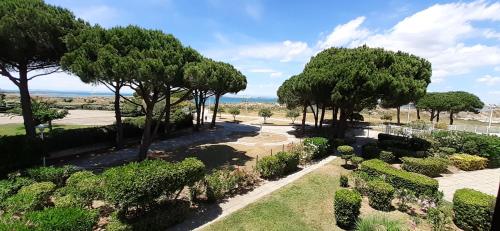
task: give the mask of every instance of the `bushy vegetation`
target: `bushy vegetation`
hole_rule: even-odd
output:
[[[21,187],[29,185],[35,182],[31,179],[24,177],[16,177],[12,179],[8,179],[0,180],[0,201],[4,201],[9,197],[16,193]]]
[[[272,178],[276,178],[292,172],[296,170],[299,163],[299,155],[295,152],[280,152],[275,155],[263,157],[257,164],[257,170],[261,176],[261,177],[269,179]]]
[[[349,176],[344,175],[340,175],[339,183],[341,187],[347,187],[349,186],[348,177]]]
[[[435,194],[438,190],[438,184],[437,180],[431,178],[420,174],[408,172],[404,170],[399,170],[380,160],[374,159],[365,161],[361,165],[361,171],[365,172],[369,175],[375,177],[379,177],[384,176],[386,181],[396,188],[403,188],[414,191],[418,196],[423,195],[431,195]]]
[[[386,211],[390,210],[392,206],[391,204],[393,197],[394,199],[394,194],[395,190],[393,186],[381,180],[372,180],[374,181],[369,181],[367,185],[368,187],[368,191],[369,205],[374,208],[378,210]]]
[[[63,185],[65,181],[72,173],[76,171],[76,168],[73,166],[66,165],[68,166],[60,167],[62,168],[50,166],[48,167],[40,167],[32,168],[25,170],[25,172],[26,176],[36,181],[41,182],[45,182],[49,181],[54,183],[59,186]]]
[[[205,194],[208,201],[214,201],[222,199],[228,195],[235,193],[240,190],[253,186],[257,180],[255,176],[243,170],[226,167],[227,168],[218,169],[207,175],[205,177],[200,183],[191,188],[191,195],[193,199],[197,199],[201,194]]]
[[[372,215],[367,217],[362,218],[356,222],[356,226],[355,230],[358,231],[377,231],[381,230],[394,231],[404,231],[408,230],[403,221],[388,218],[387,216],[381,215]]]
[[[395,156],[393,153],[394,152],[388,151],[381,151],[379,157],[379,159],[387,163],[390,163],[394,161],[396,157]]]
[[[343,146],[338,146],[337,149],[338,152],[341,157],[341,158],[345,160],[345,164],[347,165],[347,162],[353,157],[354,153],[354,148],[351,146],[345,145],[341,145]]]
[[[356,191],[347,189],[340,189],[335,192],[334,203],[334,212],[337,225],[341,227],[351,227],[355,224],[358,217],[360,213],[361,203],[362,199],[360,194]]]
[[[378,147],[376,143],[368,143],[362,146],[362,157],[365,159],[371,159],[378,158],[380,153],[380,149]]]
[[[2,207],[7,211],[13,213],[17,213],[31,211],[38,209],[43,208],[48,202],[49,197],[56,187],[55,183],[49,182],[42,182],[38,183],[34,183],[26,186],[21,187],[19,191],[14,195],[8,198],[2,202]]]
[[[402,162],[401,168],[405,170],[411,172],[419,173],[430,177],[434,177],[438,176],[446,171],[448,166],[449,161],[447,159],[436,157],[418,158],[406,157],[401,158]]]
[[[462,170],[469,171],[471,171],[483,169],[487,167],[488,159],[478,156],[461,153],[459,154],[455,154],[450,157],[450,160],[453,165]]]
[[[493,217],[494,207],[495,201],[495,197],[483,193],[472,189],[460,189],[455,192],[453,199],[453,209],[455,216],[454,220],[456,225],[460,228],[466,231],[483,231],[490,230]]]
[[[422,151],[427,151],[431,147],[431,143],[424,139],[416,137],[406,137],[393,135],[382,133],[378,134],[378,141],[379,147],[383,149],[394,148],[408,150],[413,152]]]
[[[309,160],[314,159],[321,158],[327,156],[329,151],[329,144],[328,139],[327,139],[323,137],[314,137],[310,138],[305,138],[303,143],[304,145],[305,150],[310,158],[308,158]]]
[[[44,210],[31,212],[26,214],[25,219],[29,221],[32,225],[34,230],[47,230],[70,231],[87,231],[92,230],[93,226],[97,223],[98,212],[81,208],[72,208],[69,207],[65,208],[48,208]]]

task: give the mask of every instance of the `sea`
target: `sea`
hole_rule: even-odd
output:
[[[60,97],[63,98],[68,97],[113,97],[113,93],[109,92],[98,92],[76,91],[64,91],[42,90],[30,90],[30,95],[35,96]],[[229,103],[227,104],[236,103],[243,103],[247,102],[252,103],[277,103],[277,98],[269,97],[245,96],[232,95],[230,96],[224,96],[220,98],[220,103]],[[0,93],[10,93],[14,94],[19,92],[18,91],[12,90],[1,90],[0,88]],[[210,97],[207,101],[210,101],[211,104],[215,101],[214,97]],[[132,96],[132,93],[123,93],[124,96]]]

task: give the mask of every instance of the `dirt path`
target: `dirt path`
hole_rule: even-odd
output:
[[[69,114],[63,119],[57,120],[54,121],[54,124],[69,125],[85,125],[96,126],[113,124],[115,121],[114,112],[110,111],[92,110],[68,110]],[[22,116],[15,116],[3,114],[0,114],[0,125],[4,124],[23,123],[23,119]]]

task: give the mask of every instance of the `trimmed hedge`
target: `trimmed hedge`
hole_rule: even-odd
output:
[[[68,165],[61,167],[52,167],[54,166],[46,167],[40,167],[32,168],[25,170],[26,176],[36,181],[41,182],[47,182],[49,181],[54,183],[59,186],[63,185],[65,180],[73,173],[76,172],[76,167]]]
[[[90,231],[97,222],[98,216],[98,212],[79,208],[48,208],[41,211],[37,211],[31,212],[26,214],[26,219],[30,221],[33,225],[35,230],[74,231]]]
[[[138,163],[134,162],[123,166],[111,168],[107,170],[102,174],[103,180],[103,187],[105,199],[120,208],[125,209],[131,206],[146,206],[154,203],[157,198],[162,195],[171,196],[176,192],[182,190],[185,186],[189,186],[202,179],[204,175],[205,167],[203,163],[195,158],[188,158],[178,163],[170,163],[160,160],[146,160]]]
[[[469,171],[471,171],[483,169],[487,167],[488,159],[478,156],[461,153],[459,154],[455,154],[453,155],[449,158],[453,165],[462,170]]]
[[[460,228],[466,231],[486,231],[491,229],[492,222],[495,204],[495,197],[472,189],[463,188],[465,189],[460,189],[455,192],[453,199],[454,223]]]
[[[355,224],[358,217],[360,213],[361,203],[362,199],[360,194],[356,191],[347,189],[340,189],[335,192],[334,203],[334,211],[336,222],[338,226],[346,228],[351,227]]]
[[[411,137],[406,137],[387,134],[383,133],[379,133],[378,136],[379,147],[383,149],[394,148],[403,149],[407,149],[413,151],[426,151],[431,147],[431,143],[428,141],[424,139],[415,137],[409,138]]]
[[[404,188],[415,192],[417,196],[422,195],[434,195],[438,190],[438,181],[427,176],[415,173],[408,172],[404,170],[397,169],[382,161],[377,159],[373,159],[362,162],[361,167],[361,171],[365,172],[369,175],[375,177],[385,176],[385,180],[389,183],[396,188]]]
[[[390,163],[394,161],[395,159],[395,157],[393,153],[389,151],[381,151],[380,154],[379,159],[385,162]]]
[[[436,177],[443,173],[447,170],[448,164],[448,160],[443,158],[436,157],[420,158],[404,157],[400,159],[403,161],[401,167],[405,170],[411,172],[419,173],[431,177]]]
[[[299,161],[299,157],[297,153],[293,152],[278,152],[276,155],[263,157],[257,164],[257,170],[262,177],[267,179],[276,178],[284,175],[294,171],[297,169]]]
[[[375,180],[367,182],[368,191],[369,205],[375,209],[385,211],[389,211],[392,206],[391,204],[393,197],[394,199],[394,194],[395,190],[393,186],[381,180]]]
[[[65,187],[58,189],[59,193],[69,197],[64,198],[67,200],[74,198],[74,201],[77,201],[78,203],[82,202],[87,205],[91,204],[93,199],[94,200],[103,198],[103,182],[102,177],[93,173],[89,171],[80,171],[75,173],[74,173],[67,179]]]
[[[380,149],[378,147],[376,143],[368,143],[362,146],[362,157],[365,159],[371,159],[378,158],[380,153]]]
[[[329,147],[329,140],[323,137],[312,137],[310,138],[305,138],[303,142],[304,146],[307,150],[311,151],[311,158],[314,159],[321,158],[326,156],[330,153],[328,153]]]
[[[22,187],[18,192],[18,193],[6,199],[2,204],[2,206],[6,211],[16,213],[22,212],[31,211],[42,208],[47,202],[51,194],[54,190],[56,186],[53,182],[41,182],[39,183],[34,183],[30,185]]]

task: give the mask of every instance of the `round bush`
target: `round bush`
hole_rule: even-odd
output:
[[[453,165],[462,170],[469,171],[471,171],[483,169],[487,167],[488,163],[488,159],[478,156],[461,153],[460,154],[456,154],[451,156],[450,159]]]
[[[30,185],[22,187],[18,192],[18,193],[8,198],[2,204],[6,211],[17,213],[22,212],[30,211],[42,208],[47,202],[51,193],[53,192],[56,187],[54,183],[50,182],[41,182],[39,183],[34,183]]]
[[[381,180],[375,180],[367,182],[368,190],[369,205],[374,208],[378,210],[386,211],[390,210],[391,206],[392,199],[394,198],[394,192],[395,190],[393,186]]]
[[[395,157],[393,153],[389,151],[381,151],[380,154],[379,159],[387,163],[389,163],[393,161],[394,161]]]
[[[271,178],[275,178],[280,176],[284,174],[284,171],[286,167],[285,163],[279,159],[275,156],[266,156],[259,160],[257,164],[257,170],[261,176],[262,177],[267,179]]]
[[[298,153],[294,152],[278,152],[276,155],[276,156],[279,160],[285,164],[285,166],[284,173],[287,174],[295,171],[296,170],[297,170],[300,159]]]
[[[342,145],[337,147],[337,151],[338,151],[340,155],[353,155],[354,153],[354,148],[351,146],[346,145]]]
[[[90,231],[97,222],[98,214],[97,212],[84,209],[80,208],[48,208],[42,211],[37,211],[26,214],[26,219],[32,223],[36,230],[46,230],[69,231]]]
[[[351,158],[351,162],[354,166],[358,167],[360,163],[364,161],[364,159],[363,158],[358,156],[355,156]]]
[[[495,204],[495,197],[472,189],[463,188],[456,191],[453,198],[453,207],[455,224],[460,228],[466,231],[477,231],[490,230],[492,221]]]
[[[68,178],[66,182],[66,186],[64,187],[64,191],[69,194],[73,194],[73,195],[82,199],[88,204],[92,202],[92,200],[99,199],[103,197],[103,182],[101,177],[96,175],[89,171],[81,171],[73,174]]]
[[[362,146],[362,157],[365,159],[371,159],[376,158],[379,156],[380,150],[377,145],[378,144],[372,143],[368,143]]]
[[[347,189],[340,189],[335,192],[334,205],[334,212],[337,225],[341,227],[352,227],[355,223],[360,213],[361,203],[362,199],[360,194],[356,191]]]
[[[341,187],[347,187],[349,186],[348,181],[348,177],[345,175],[341,175],[339,181]]]

